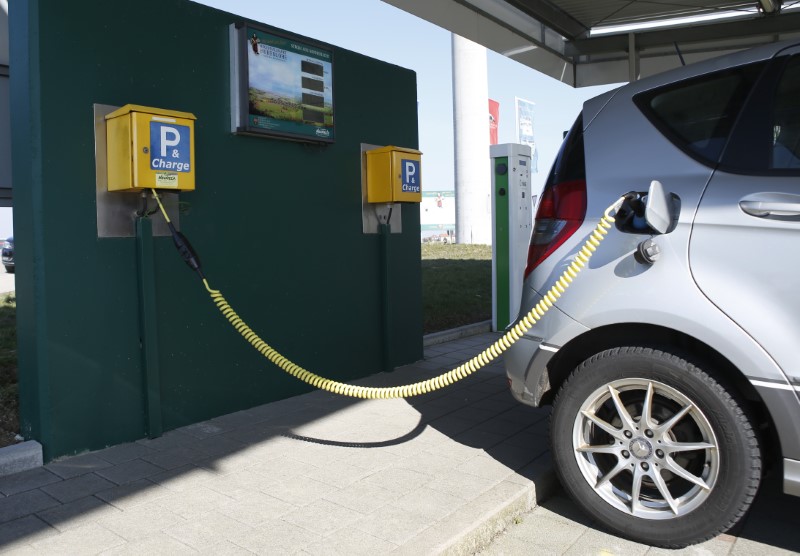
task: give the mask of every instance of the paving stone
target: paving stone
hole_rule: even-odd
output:
[[[420,516],[427,518],[431,524],[454,512],[465,504],[465,500],[461,498],[436,490],[429,488],[422,488],[413,491],[392,502],[390,505],[413,513]]]
[[[63,480],[59,476],[42,467],[37,468],[6,476],[0,478],[0,492],[7,496],[34,489]]]
[[[396,549],[397,545],[349,526],[339,531],[336,536],[307,546],[301,553],[317,556],[372,556],[380,554],[388,554]]]
[[[153,450],[160,451],[168,450],[192,444],[198,441],[195,437],[178,430],[173,430],[165,433],[161,436],[153,439],[141,439],[136,441],[136,443],[149,448]],[[146,456],[142,456],[142,459],[146,459]]]
[[[234,499],[240,499],[248,496],[253,493],[266,491],[273,482],[258,474],[254,473],[248,469],[244,469],[227,475],[219,475],[204,483],[203,486]]]
[[[370,471],[360,467],[342,461],[338,461],[329,465],[310,471],[304,475],[310,478],[333,486],[339,488],[343,488],[358,481],[369,475]]]
[[[222,541],[222,542],[212,545],[206,550],[201,551],[201,553],[216,556],[252,556],[254,553],[227,540]]]
[[[40,490],[30,490],[0,499],[0,523],[8,522],[59,505],[58,501]]]
[[[94,452],[94,455],[112,464],[116,465],[143,457],[151,454],[154,450],[148,446],[134,442],[130,443],[122,444]]]
[[[402,467],[389,467],[366,477],[362,482],[379,486],[384,489],[399,493],[405,493],[423,486],[429,483],[433,480],[433,476],[429,474],[423,473]]]
[[[192,436],[198,439],[203,439],[218,435],[226,431],[223,428],[208,421],[197,423],[177,429],[180,433]]]
[[[257,527],[263,523],[281,517],[297,508],[297,506],[261,492],[252,492],[240,498],[222,503],[218,508],[219,512],[229,517],[252,527]]]
[[[240,453],[245,447],[243,444],[228,434],[221,434],[212,438],[204,439],[199,440],[194,446],[201,451],[206,453],[208,457],[215,456],[226,456]]]
[[[512,474],[513,470],[490,456],[484,455],[479,455],[458,465],[455,470],[459,473],[478,477],[493,482],[498,482],[504,480]]]
[[[161,468],[170,470],[194,464],[208,458],[208,455],[192,444],[188,444],[165,449],[160,451],[156,451],[143,457],[142,459]]]
[[[217,509],[232,499],[208,488],[199,485],[198,487],[190,490],[174,493],[150,503],[165,508],[186,519],[192,519],[206,512]]]
[[[258,459],[245,452],[241,452],[222,456],[217,456],[208,458],[195,463],[197,465],[219,475],[226,475],[246,469],[260,463]]]
[[[642,556],[648,552],[650,546],[641,544],[617,537],[600,531],[589,529],[581,535],[575,543],[563,553],[566,556],[582,556],[586,554],[613,554],[616,556]]]
[[[170,556],[193,555],[197,554],[197,551],[183,543],[172,537],[163,533],[156,533],[148,537],[126,543],[107,550],[102,553],[103,556]],[[222,552],[210,551],[209,554],[219,555],[223,554]]]
[[[355,452],[342,460],[341,461],[373,472],[395,465],[399,463],[397,455],[381,450],[373,450],[360,450]]]
[[[188,546],[197,550],[203,550],[224,540],[232,540],[252,531],[250,527],[215,511],[211,511],[195,517],[191,521],[166,528],[164,532]]]
[[[156,483],[174,492],[182,492],[187,491],[202,485],[219,476],[208,470],[191,465],[186,466],[162,472],[148,477],[149,481]]]
[[[134,482],[161,473],[163,469],[151,463],[141,460],[131,460],[106,469],[98,470],[96,474],[118,485],[122,485]]]
[[[509,527],[507,534],[524,542],[530,547],[531,553],[536,553],[540,551],[554,551],[563,555],[588,529],[584,526],[552,519],[548,517],[536,517],[536,528],[526,527]]]
[[[324,499],[331,501],[337,504],[365,514],[371,513],[381,507],[386,505],[400,497],[401,493],[395,492],[385,489],[378,485],[359,481],[348,486],[340,490],[336,490],[325,495]]]
[[[315,534],[304,528],[278,519],[266,522],[256,529],[234,535],[227,539],[235,544],[257,554],[288,554],[298,552],[310,545],[322,541],[321,535]]]
[[[494,486],[496,482],[487,480],[476,476],[469,476],[448,474],[444,474],[437,477],[427,485],[427,487],[468,501],[476,498]]]
[[[274,483],[279,483],[288,479],[311,472],[319,468],[310,464],[299,461],[289,457],[282,456],[278,458],[256,464],[248,468],[248,470]]]
[[[93,473],[90,474],[82,475],[56,483],[42,487],[42,490],[60,502],[65,503],[96,494],[117,485]]]
[[[308,505],[294,510],[283,516],[281,520],[300,526],[325,537],[361,519],[363,514],[327,500],[318,500]]]
[[[138,541],[155,535],[174,525],[187,523],[185,519],[167,509],[153,503],[126,510],[110,516],[104,516],[97,520],[99,524],[128,541]]]
[[[90,555],[98,554],[114,547],[125,544],[125,540],[97,524],[89,524],[31,544],[42,554],[67,554],[71,556]]]
[[[86,474],[105,468],[109,467],[113,464],[93,454],[85,454],[59,460],[52,462],[45,466],[46,469],[65,479],[67,479]]]
[[[412,512],[389,505],[380,508],[355,523],[353,527],[364,532],[382,539],[394,544],[401,545],[405,542],[430,525],[429,520]]]
[[[477,553],[477,556],[529,556],[533,554],[537,556],[561,556],[563,553],[555,549],[544,546],[532,546],[526,542],[515,537],[504,534],[494,540],[489,547]]]
[[[75,501],[60,505],[50,509],[39,512],[37,516],[62,532],[67,530],[76,528],[98,520],[104,516],[108,515],[121,513],[119,509],[114,507],[95,497],[90,496]]]
[[[264,492],[269,495],[299,506],[305,506],[323,497],[333,491],[338,489],[330,485],[304,477],[294,477],[281,482],[270,484],[264,488]]]
[[[123,510],[127,510],[159,499],[172,494],[172,491],[158,484],[157,484],[144,479],[123,485],[115,487],[99,492],[95,496]]]
[[[442,455],[437,454],[435,451],[422,451],[405,459],[397,464],[396,467],[408,469],[430,475],[435,476],[446,473],[452,470],[460,464],[460,460]]]
[[[1,524],[0,525],[0,552],[16,549],[35,541],[44,539],[50,536],[57,535],[58,531],[47,523],[36,516],[31,515]]]

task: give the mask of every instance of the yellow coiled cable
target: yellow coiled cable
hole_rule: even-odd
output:
[[[503,353],[537,322],[553,305],[585,266],[616,220],[609,213],[617,210],[623,201],[624,196],[608,208],[572,262],[538,303],[499,339],[486,349],[468,361],[447,372],[427,380],[411,384],[393,387],[367,387],[342,383],[322,377],[290,361],[261,339],[237,314],[219,291],[211,288],[207,280],[203,277],[203,283],[220,312],[241,335],[259,352],[271,362],[289,374],[317,388],[338,394],[357,398],[374,399],[405,398],[430,392],[442,388],[466,377],[488,364]],[[155,190],[151,190],[166,220],[171,222]]]

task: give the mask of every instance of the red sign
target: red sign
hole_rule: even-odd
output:
[[[489,106],[489,122],[490,144],[493,145],[498,144],[499,107],[499,102],[491,99],[488,100]]]

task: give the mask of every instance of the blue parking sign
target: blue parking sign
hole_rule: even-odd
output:
[[[150,124],[150,168],[155,171],[186,172],[191,171],[191,132],[188,126],[152,120]]]
[[[401,170],[402,192],[420,193],[420,160],[401,159]]]

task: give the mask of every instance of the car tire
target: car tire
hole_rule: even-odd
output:
[[[577,367],[558,391],[551,417],[551,448],[556,469],[564,489],[589,515],[619,535],[641,543],[668,548],[680,548],[716,536],[733,526],[744,514],[756,495],[761,476],[761,455],[756,434],[736,394],[699,367],[676,355],[642,347],[619,347],[592,356]]]
[[[5,269],[7,273],[14,273],[15,271],[15,267],[13,266],[5,266]]]

